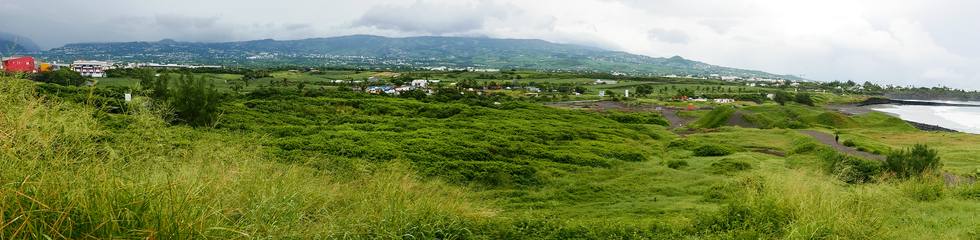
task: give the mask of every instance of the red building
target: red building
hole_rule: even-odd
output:
[[[4,59],[2,62],[4,71],[9,72],[19,72],[34,73],[36,72],[35,61],[33,57],[12,57],[14,58]]]

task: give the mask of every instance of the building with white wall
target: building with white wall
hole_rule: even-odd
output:
[[[110,63],[103,61],[87,61],[79,60],[81,61],[76,61],[71,64],[71,69],[76,72],[86,77],[95,77],[97,78],[106,77],[105,71],[109,69],[111,65]]]

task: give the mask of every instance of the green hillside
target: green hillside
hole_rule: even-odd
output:
[[[722,118],[734,110],[775,123],[792,119],[812,131],[842,130],[842,138],[874,150],[902,149],[921,141],[950,143],[934,147],[944,163],[940,171],[968,178],[979,162],[974,158],[980,138],[971,134],[921,132],[885,114],[838,115],[820,107],[742,102],[716,111],[679,114],[705,116],[698,129],[670,129],[663,116],[647,106],[678,103],[652,96],[603,102],[623,109],[586,109],[546,105],[547,91],[536,98],[501,91],[478,94],[448,88],[430,95],[372,95],[338,86],[320,85],[322,75],[274,71],[269,79],[254,80],[248,88],[233,88],[226,82],[236,74],[198,74],[198,81],[219,84],[215,123],[194,127],[183,122],[178,93],[163,101],[132,79],[119,78],[89,87],[61,86],[0,77],[0,216],[0,239],[170,238],[519,239],[805,239],[968,239],[980,237],[978,184],[946,184],[941,175],[927,174],[907,180],[889,175],[878,162],[843,155],[794,129],[773,124],[758,128],[726,127]],[[320,73],[340,78],[383,73],[339,72]],[[123,93],[137,94],[133,102],[121,101]],[[185,86],[178,82],[170,87],[177,93]],[[579,80],[534,80],[538,82]]]
[[[590,72],[617,72],[641,75],[654,74],[699,75],[704,76],[715,74],[746,77],[781,78],[800,81],[799,77],[771,74],[765,72],[722,67],[685,59],[680,57],[658,58],[582,46],[553,43],[539,40],[448,37],[424,37],[392,38],[364,35],[280,41],[272,40],[213,43],[180,42],[169,40],[153,42],[99,43],[85,43],[71,44],[45,52],[44,56],[51,60],[69,61],[80,59],[111,59],[116,61],[214,64],[234,66],[317,66],[371,68],[413,68],[436,67],[555,70]]]

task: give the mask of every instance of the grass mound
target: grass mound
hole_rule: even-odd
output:
[[[706,114],[693,124],[700,128],[717,128],[723,126],[736,110],[730,106],[721,106],[714,109]]]

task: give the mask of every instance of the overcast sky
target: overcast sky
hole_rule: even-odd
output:
[[[31,38],[43,48],[54,48],[72,42],[115,41],[153,41],[168,38],[184,41],[223,41],[265,39],[293,39],[360,34],[371,34],[396,37],[427,35],[458,36],[482,36],[500,38],[535,38],[557,42],[589,45],[658,57],[680,56],[719,65],[798,75],[817,80],[856,80],[901,85],[935,86],[939,85],[980,90],[980,1],[966,0],[825,0],[815,1],[770,0],[382,0],[335,1],[267,0],[81,0],[0,0],[0,32],[10,32]]]

